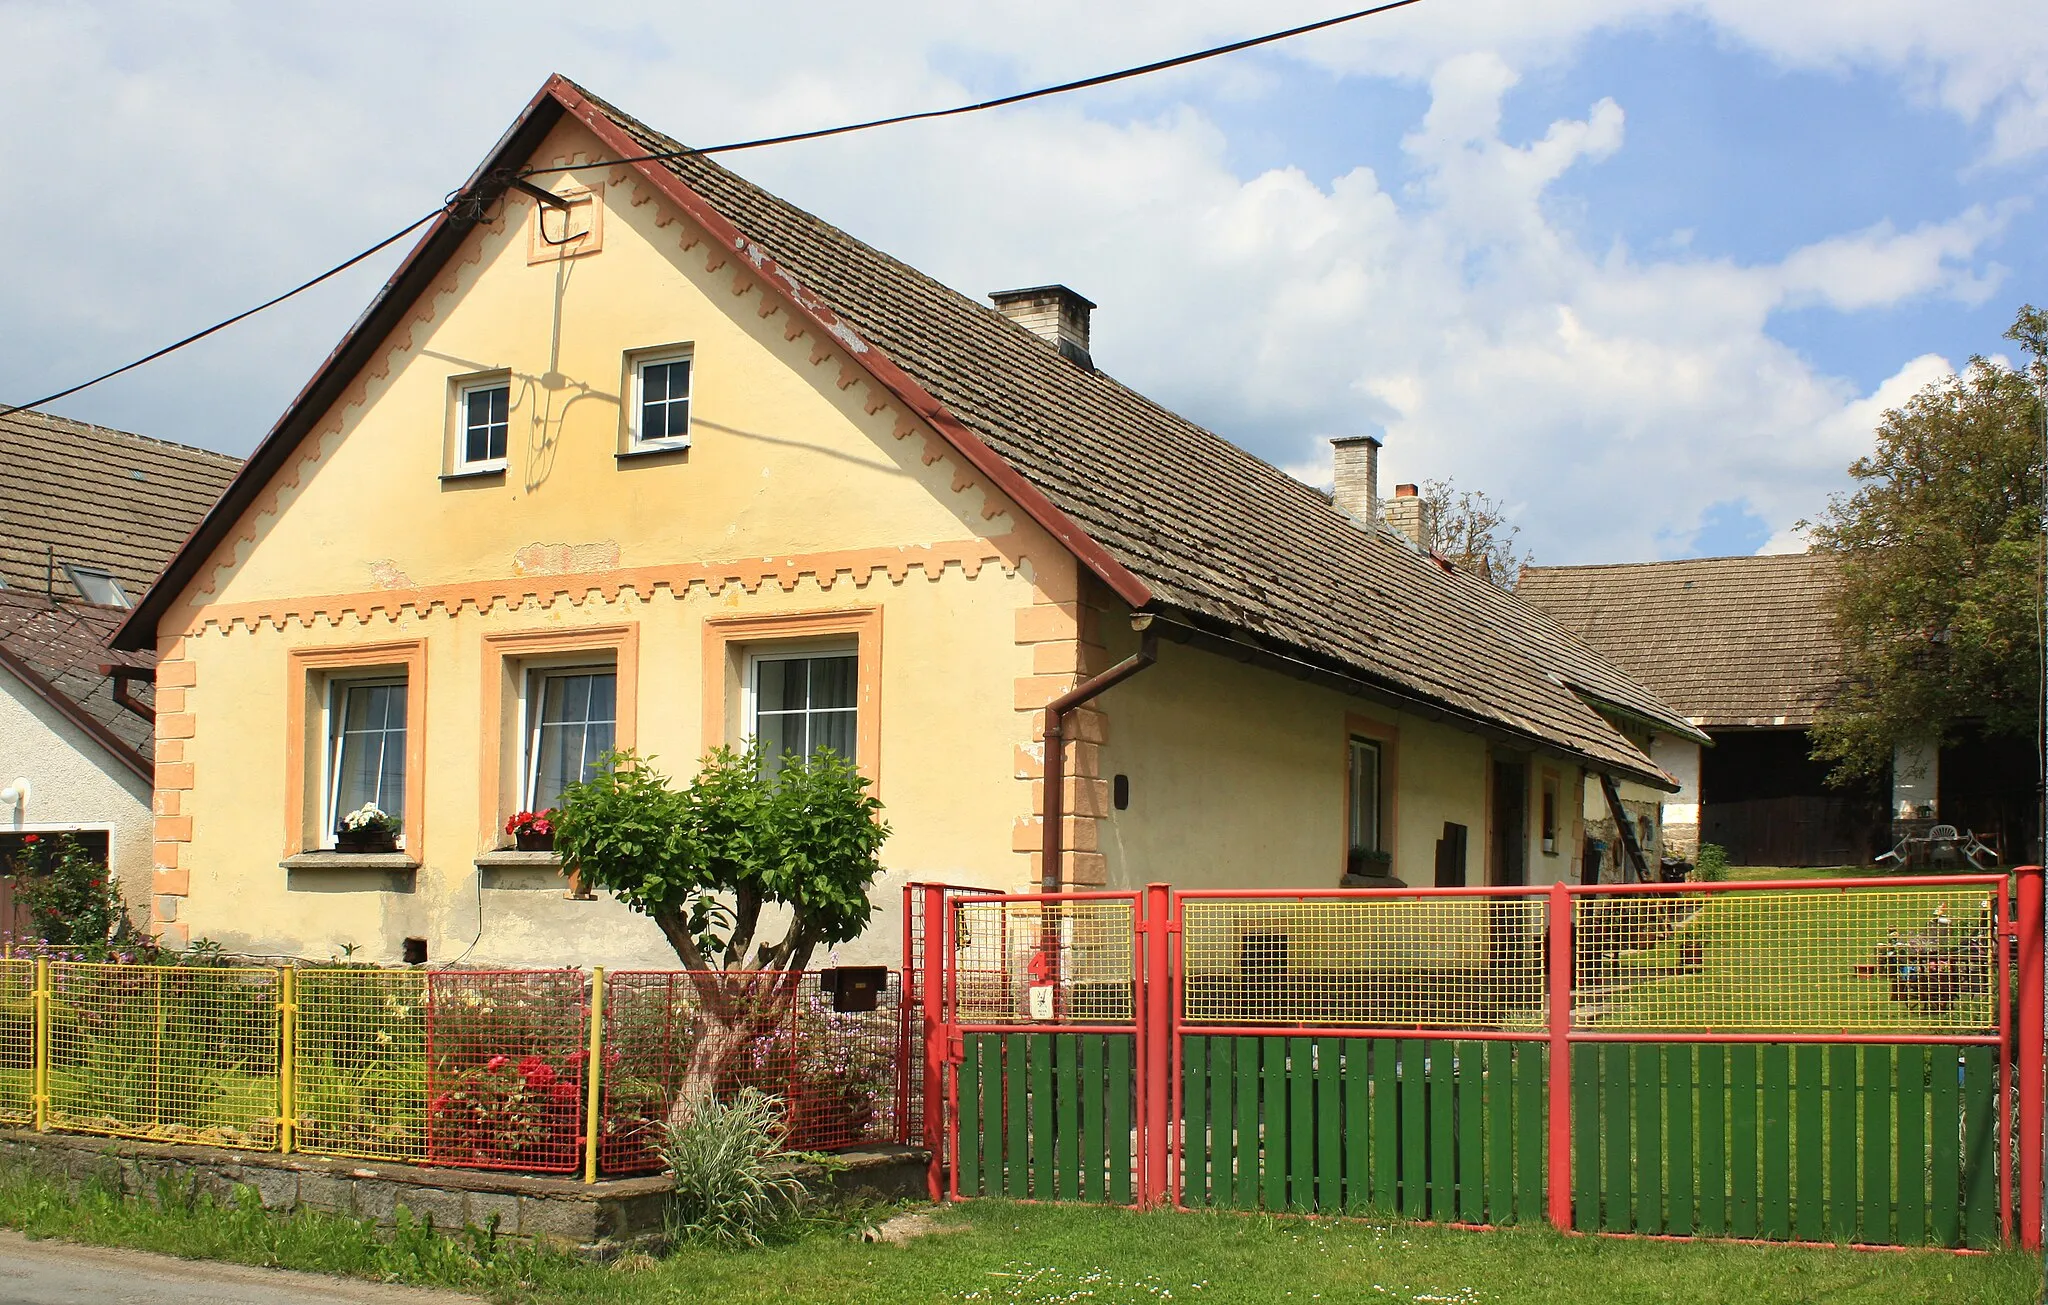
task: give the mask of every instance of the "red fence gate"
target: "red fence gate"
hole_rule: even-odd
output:
[[[934,1193],[1332,1212],[1367,1209],[1470,1225],[1533,1222],[1622,1233],[1916,1245],[2039,1244],[2042,1124],[2042,876],[2022,869],[2016,899],[2005,876],[1502,889],[1429,889],[949,896],[932,888],[919,949],[925,976],[943,976],[922,1020]]]

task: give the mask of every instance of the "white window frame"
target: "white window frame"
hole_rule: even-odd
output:
[[[412,720],[409,675],[387,673],[361,676],[330,676],[326,679],[322,738],[323,760],[322,807],[324,815],[319,836],[319,847],[332,850],[336,842],[336,832],[341,816],[347,814],[339,808],[340,771],[338,766],[341,737],[345,724],[345,702],[347,689],[364,687],[405,686],[409,692],[403,734],[409,748]],[[404,848],[405,840],[402,827],[397,839],[398,847]],[[407,771],[401,790],[412,782],[413,776]],[[410,817],[410,812],[400,812],[401,822]]]
[[[509,378],[501,375],[462,382],[456,387],[453,435],[452,466],[456,474],[472,474],[502,471],[508,466],[512,410]],[[490,390],[503,390],[506,394],[506,455],[478,460],[468,459],[469,399],[472,394]]]
[[[617,695],[618,667],[615,661],[592,662],[584,659],[528,661],[523,668],[524,686],[520,701],[520,768],[518,772],[517,810],[538,810],[533,804],[538,783],[539,739],[545,682],[549,679],[577,675],[610,674],[614,679],[613,736],[616,747],[618,720]]]
[[[836,639],[828,641],[804,641],[800,643],[761,645],[748,650],[743,660],[742,673],[742,737],[745,744],[751,746],[758,740],[760,711],[759,668],[769,662],[801,661],[827,657],[850,657],[854,663],[855,704],[851,709],[824,709],[852,714],[854,724],[854,750],[858,753],[860,733],[860,647],[857,639]],[[844,759],[857,765],[859,758],[855,754]]]
[[[1379,740],[1354,734],[1350,737],[1347,772],[1349,823],[1347,833],[1348,851],[1385,851],[1385,744]],[[1361,840],[1361,824],[1362,804],[1359,799],[1359,779],[1360,759],[1362,752],[1371,754],[1373,772],[1372,839],[1369,844]]]
[[[105,568],[69,562],[61,564],[74,587],[86,601],[95,605],[123,608],[129,608],[133,605],[116,577]],[[91,595],[81,580],[82,576],[106,583],[113,596],[112,601],[103,603]]]
[[[631,356],[631,405],[628,418],[628,447],[631,452],[683,450],[691,446],[690,426],[693,416],[695,369],[693,347],[655,349]],[[688,366],[689,386],[682,400],[685,410],[685,432],[679,436],[649,439],[643,436],[645,374],[648,367],[669,365],[682,362]]]

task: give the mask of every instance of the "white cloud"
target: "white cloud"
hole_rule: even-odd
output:
[[[1978,303],[1999,284],[1983,253],[2012,210],[1973,208],[1905,231],[1882,221],[1750,264],[1696,254],[1679,238],[1650,249],[1587,248],[1553,209],[1559,181],[1630,148],[1625,107],[1602,97],[1528,138],[1502,136],[1501,103],[1522,74],[1562,63],[1591,32],[1685,17],[1800,69],[1877,68],[1986,131],[1987,165],[2048,147],[2048,29],[2026,5],[1986,1],[1968,21],[1909,0],[1439,0],[1286,47],[1284,59],[1429,85],[1429,108],[1417,121],[1331,124],[1402,138],[1408,185],[1360,167],[1320,186],[1298,168],[1238,175],[1227,136],[1200,106],[1286,90],[1272,63],[1227,61],[1033,107],[731,158],[732,165],[967,292],[1064,279],[1099,301],[1096,356],[1113,372],[1289,468],[1325,466],[1327,436],[1384,428],[1388,480],[1449,475],[1517,504],[1530,541],[1549,562],[1647,556],[1691,529],[1709,504],[1747,500],[1776,532],[1814,509],[1867,438],[1876,404],[1925,370],[1917,359],[1868,397],[1817,370],[1770,333],[1772,313],[1797,307],[1866,312],[1929,296]],[[61,220],[32,231],[33,255],[0,260],[0,391],[12,397],[99,369],[265,296],[407,221],[464,177],[546,73],[556,67],[684,139],[706,142],[955,102],[1322,16],[1321,0],[1287,0],[1252,11],[1220,0],[1117,6],[1048,0],[890,6],[696,6],[619,16],[508,2],[482,25],[461,9],[378,3],[282,9],[224,0],[113,10],[22,0],[0,9],[0,46],[11,53],[8,157],[39,160],[39,186]],[[249,447],[375,288],[373,270],[69,407],[85,416],[240,451]]]

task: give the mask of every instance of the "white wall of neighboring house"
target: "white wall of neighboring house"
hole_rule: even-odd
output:
[[[153,887],[151,786],[12,675],[0,669],[0,789],[24,777],[31,788],[25,803],[0,808],[0,832],[30,832],[93,829],[109,831],[109,861],[132,917],[147,922],[150,891]]]
[[[1662,797],[1662,838],[1666,854],[1690,860],[1696,856],[1699,840],[1702,747],[1692,740],[1659,734],[1652,738],[1651,758],[1681,785],[1679,791]]]

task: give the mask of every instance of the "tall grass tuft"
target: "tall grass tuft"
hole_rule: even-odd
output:
[[[1697,882],[1725,882],[1728,878],[1729,861],[1726,850],[1722,846],[1711,843],[1701,843],[1698,848],[1694,870],[1691,877]]]
[[[754,1088],[744,1088],[724,1102],[705,1093],[666,1125],[661,1150],[675,1183],[668,1225],[670,1239],[736,1247],[758,1247],[769,1237],[791,1230],[808,1193],[802,1181],[788,1170],[793,1156],[784,1148],[785,1126],[782,1102]]]

